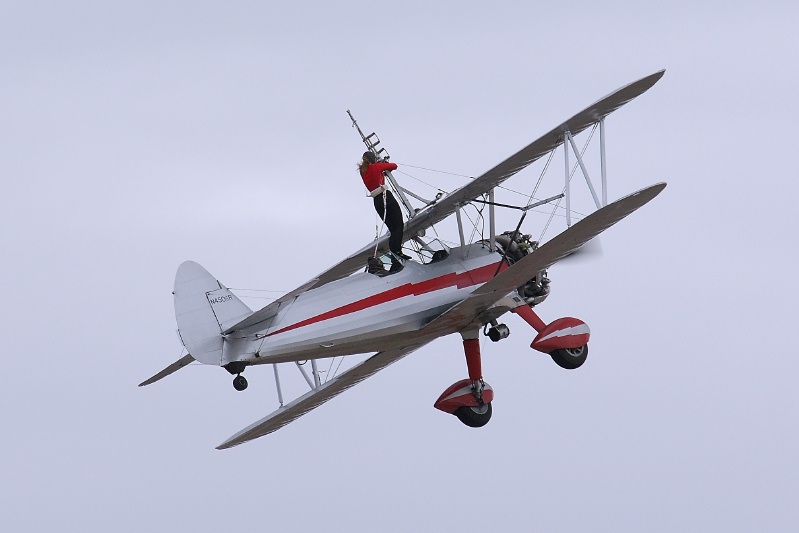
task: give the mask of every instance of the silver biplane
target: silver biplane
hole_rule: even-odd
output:
[[[530,347],[547,354],[561,367],[574,370],[586,361],[590,331],[584,321],[569,317],[544,322],[533,309],[550,294],[545,270],[657,196],[667,184],[656,184],[607,204],[603,122],[609,114],[652,87],[665,73],[660,71],[618,89],[577,114],[461,188],[427,201],[399,185],[390,172],[385,180],[407,212],[402,242],[413,256],[398,273],[364,268],[370,258],[381,258],[388,267],[388,235],[384,235],[307,282],[255,312],[201,266],[191,260],[179,265],[173,291],[178,334],[188,354],[139,385],[149,385],[193,362],[221,366],[234,376],[234,388],[244,390],[248,384],[242,373],[248,366],[272,364],[280,407],[228,439],[217,447],[227,449],[275,431],[372,375],[445,334],[462,335],[468,377],[453,384],[443,392],[434,406],[472,427],[485,426],[492,414],[493,389],[483,378],[479,338],[481,331],[493,341],[503,340],[510,330],[497,321],[509,311],[518,315],[538,333]],[[541,245],[520,232],[521,220],[515,230],[497,234],[495,227],[495,188],[542,157],[553,153],[560,145],[564,147],[566,176],[563,196],[569,217],[569,155],[571,150],[585,176],[598,209]],[[573,137],[590,127],[600,127],[602,199],[596,194]],[[467,244],[461,218],[462,208],[477,201],[488,207],[488,235]],[[297,366],[311,390],[284,405],[278,366],[281,362]],[[425,240],[425,231],[455,213],[460,233],[460,247]],[[317,360],[368,353],[375,353],[339,375],[321,380]],[[357,128],[365,145],[380,159],[388,159],[375,134],[365,135]],[[554,199],[524,205],[523,211]],[[423,203],[415,208],[408,195]],[[305,360],[311,362],[311,375],[306,371]]]

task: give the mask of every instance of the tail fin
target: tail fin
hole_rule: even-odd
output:
[[[201,266],[194,261],[186,261],[179,266],[176,276],[173,293],[176,319],[181,340],[193,358],[204,364],[222,365],[223,331],[252,314],[250,308],[240,300]]]

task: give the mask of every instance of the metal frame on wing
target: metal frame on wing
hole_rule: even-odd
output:
[[[464,204],[490,191],[562,144],[567,130],[573,136],[585,130],[628,102],[647,91],[664,75],[666,71],[662,70],[627,85],[611,93],[575,115],[472,181],[423,209],[406,222],[403,237],[403,242],[413,239],[424,230],[448,217]],[[329,269],[316,276],[314,286],[316,287],[347,276],[364,267],[367,258],[371,256],[376,248],[384,251],[388,249],[388,236],[382,236],[377,243],[372,242]]]

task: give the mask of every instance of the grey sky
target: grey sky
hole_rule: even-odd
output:
[[[0,452],[0,529],[7,531],[312,531],[459,531],[474,527],[499,531],[789,531],[799,522],[795,496],[799,483],[795,341],[797,174],[790,134],[798,119],[799,8],[787,3],[675,2],[550,3],[508,2],[305,3],[205,2],[28,2],[5,5],[0,20],[0,154],[2,274],[6,295],[0,318],[5,360],[0,378],[3,436]],[[670,184],[660,197],[604,235],[601,261],[552,268],[553,294],[539,310],[544,320],[577,315],[592,328],[591,354],[584,368],[568,373],[528,347],[535,333],[513,316],[510,339],[484,348],[483,372],[496,392],[493,420],[475,431],[431,407],[440,392],[467,374],[459,338],[441,339],[269,437],[221,453],[213,447],[276,406],[271,369],[248,369],[249,390],[238,394],[222,369],[194,365],[142,390],[135,385],[181,356],[170,296],[175,269],[185,259],[197,260],[229,287],[289,291],[374,237],[374,213],[354,168],[363,147],[345,115],[349,107],[367,131],[375,130],[406,174],[449,190],[463,183],[460,177],[416,172],[402,163],[476,176],[613,89],[665,67],[666,75],[654,88],[607,119],[611,199],[662,180]],[[528,193],[538,174],[531,171],[508,184]],[[540,233],[540,219],[532,217],[526,231]]]

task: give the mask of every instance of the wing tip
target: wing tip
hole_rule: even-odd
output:
[[[241,439],[234,436],[228,439],[214,448],[217,450],[223,450],[233,448],[240,445],[255,439],[258,437],[253,437]]]
[[[643,189],[638,193],[647,191],[651,192],[653,198],[661,193],[667,186],[667,182],[659,182]]]

